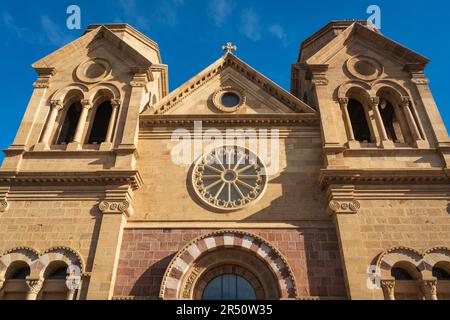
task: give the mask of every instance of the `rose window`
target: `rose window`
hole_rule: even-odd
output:
[[[213,207],[224,210],[236,210],[244,207],[249,204],[254,202],[260,198],[266,186],[267,180],[265,168],[262,162],[255,154],[248,150],[240,147],[229,146],[225,146],[216,149],[211,152],[206,154],[199,159],[196,164],[193,171],[193,186],[196,192],[202,201]]]

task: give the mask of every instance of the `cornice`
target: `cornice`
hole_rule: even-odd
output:
[[[264,126],[268,125],[291,126],[320,126],[320,118],[315,114],[269,114],[247,115],[175,115],[140,115],[140,124],[143,126],[169,126],[192,125],[197,121],[201,121],[203,125],[255,125]]]
[[[29,171],[23,172],[4,171],[0,172],[0,184],[23,185],[62,184],[67,185],[69,184],[74,185],[85,184],[94,185],[129,184],[135,190],[139,189],[143,182],[142,178],[138,171],[132,170],[128,171],[122,170],[110,170],[106,171],[78,172],[55,172]]]
[[[322,169],[319,175],[318,181],[320,186],[325,189],[328,186],[332,184],[343,184],[347,183],[352,184],[412,184],[416,183],[425,184],[448,184],[450,181],[450,175],[448,170],[444,169],[425,169],[421,168],[419,169],[363,169],[359,170],[349,169]]]

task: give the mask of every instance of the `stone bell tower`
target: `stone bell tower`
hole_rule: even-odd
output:
[[[448,181],[450,158],[450,140],[428,85],[429,81],[423,73],[429,60],[385,37],[376,29],[365,21],[338,21],[332,22],[303,42],[297,63],[292,66],[292,93],[320,111],[325,166],[319,177],[320,186],[327,192],[330,203],[329,209],[339,233],[343,262],[347,270],[347,285],[351,298],[379,297],[381,291],[369,290],[366,286],[368,271],[378,253],[400,244],[420,251],[428,249],[439,242],[427,241],[434,228],[422,226],[425,231],[422,236],[413,235],[420,221],[414,213],[404,207],[415,207],[425,219],[434,213],[426,207],[439,206],[438,202],[431,204],[429,199],[438,198],[447,199],[442,189]],[[410,227],[392,225],[400,221]],[[387,281],[391,275],[382,274],[382,279]],[[398,219],[403,213],[405,218]]]
[[[140,113],[166,96],[168,88],[167,66],[162,63],[158,45],[150,39],[128,25],[118,24],[114,25],[91,25],[83,36],[32,65],[38,75],[30,101],[14,142],[5,152],[6,157],[0,171],[0,200],[5,204],[0,212],[1,225],[17,227],[17,235],[0,232],[0,251],[23,247],[23,243],[29,243],[38,253],[32,255],[39,259],[39,254],[57,245],[67,252],[78,252],[87,259],[78,267],[82,270],[80,296],[86,298],[86,289],[89,282],[89,298],[108,299],[111,294],[118,253],[118,247],[124,223],[133,213],[131,202],[134,191],[141,185],[141,178],[135,167],[139,126],[138,118]],[[42,275],[32,269],[29,278],[34,281],[43,282]],[[36,235],[40,228],[45,228],[50,237]],[[20,216],[19,210],[26,210],[28,214]],[[29,215],[36,218],[23,221]]]

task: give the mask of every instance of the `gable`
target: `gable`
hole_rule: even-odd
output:
[[[56,64],[66,61],[84,49],[88,49],[96,46],[96,44],[103,43],[108,45],[110,49],[119,52],[125,62],[136,67],[147,69],[151,68],[152,62],[136,50],[105,27],[101,26],[94,31],[89,32],[76,40],[57,50],[44,58],[33,64],[34,69],[43,68],[55,67]]]
[[[387,59],[393,60],[402,65],[409,64],[420,64],[425,66],[429,61],[428,59],[380,34],[380,33],[366,27],[358,23],[354,23],[307,60],[306,64],[315,65],[323,65],[327,64],[344,48],[348,47],[349,43],[354,43],[358,41],[366,47]]]
[[[174,91],[158,103],[145,111],[143,114],[223,114],[214,102],[214,95],[222,89],[229,87],[242,93],[245,98],[245,104],[235,112],[236,114],[277,113],[307,113],[316,114],[315,110],[250,67],[231,53],[228,53],[197,75]]]

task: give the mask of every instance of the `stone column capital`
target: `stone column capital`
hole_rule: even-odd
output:
[[[385,296],[385,299],[391,300],[395,300],[395,280],[391,279],[393,280],[382,280],[381,282],[381,286]]]
[[[120,107],[121,105],[121,100],[119,99],[111,99],[111,105],[113,109],[116,109]]]
[[[51,100],[50,104],[52,109],[57,109],[55,110],[59,111],[63,109],[63,102],[60,100]]]
[[[437,300],[437,280],[435,279],[425,279],[423,280],[419,280],[419,283],[423,293],[427,299],[433,300]]]
[[[41,290],[43,286],[44,282],[42,279],[27,279],[26,282],[27,288],[27,292],[30,294],[38,294]]]
[[[338,98],[339,103],[341,107],[341,108],[345,108],[347,107],[349,102],[349,98],[345,97],[341,98]]]
[[[410,103],[411,101],[409,97],[402,96],[404,97],[401,97],[401,99],[400,106],[405,108],[410,106]]]
[[[331,200],[329,204],[329,209],[332,215],[333,214],[357,214],[361,206],[360,202],[356,200]]]
[[[124,214],[128,217],[132,216],[133,210],[129,201],[125,200],[123,201],[115,201],[103,200],[99,205],[99,210],[104,214]]]
[[[91,109],[93,106],[92,100],[88,99],[84,99],[80,101],[80,102],[83,107],[83,108],[87,109]]]
[[[372,109],[377,108],[380,103],[380,98],[378,97],[370,97],[369,102],[369,107]]]

